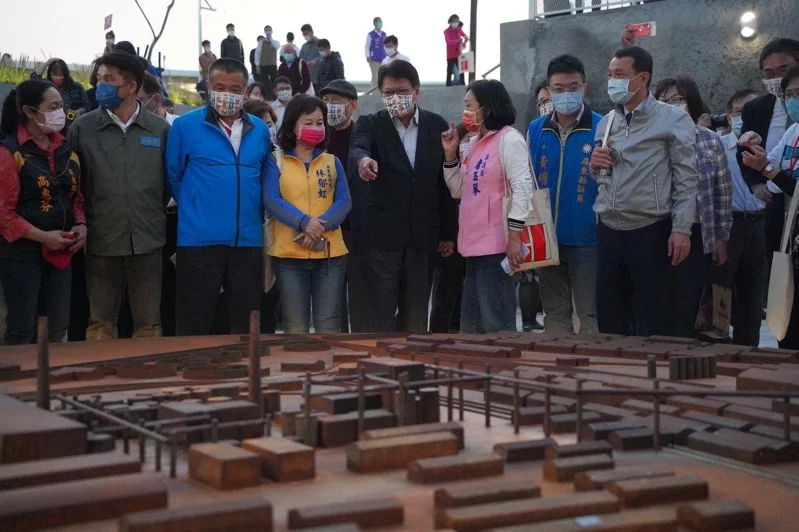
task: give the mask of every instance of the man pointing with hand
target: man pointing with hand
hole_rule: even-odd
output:
[[[352,223],[353,235],[361,253],[371,305],[367,326],[369,331],[378,332],[397,331],[426,332],[428,325],[428,305],[431,285],[430,276],[435,253],[441,242],[453,243],[457,232],[457,208],[446,187],[443,176],[444,154],[440,139],[442,132],[448,131],[448,124],[441,116],[421,109],[417,105],[420,89],[418,73],[410,63],[398,60],[379,68],[378,85],[386,110],[359,118],[350,149],[350,166],[356,168],[366,190],[359,198],[353,197]]]
[[[680,108],[658,102],[648,91],[654,66],[652,56],[644,49],[633,46],[617,51],[608,68],[608,95],[616,106],[597,126],[595,147],[590,163],[591,173],[599,185],[594,209],[600,219],[597,225],[598,260],[597,289],[597,313],[599,330],[603,333],[640,335],[674,335],[674,267],[689,255],[691,225],[698,221],[696,209],[698,174],[695,161],[695,128],[690,116]]]

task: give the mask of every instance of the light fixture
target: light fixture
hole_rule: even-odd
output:
[[[751,38],[755,36],[757,32],[757,28],[756,13],[750,11],[743,14],[741,18],[741,36],[747,39]]]

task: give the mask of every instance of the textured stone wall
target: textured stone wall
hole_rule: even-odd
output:
[[[748,87],[762,92],[758,60],[760,50],[765,43],[776,37],[799,38],[799,0],[664,0],[630,7],[541,20],[527,20],[502,24],[501,29],[501,79],[513,96],[519,111],[518,126],[523,129],[528,121],[537,116],[534,96],[531,92],[537,82],[544,79],[548,62],[558,54],[569,53],[580,57],[586,66],[589,89],[588,103],[600,112],[608,111],[611,104],[605,93],[608,63],[620,45],[620,34],[625,24],[657,21],[657,37],[638,40],[654,57],[654,81],[682,72],[693,74],[701,89],[703,97],[714,113],[722,112],[729,96],[738,89]],[[754,39],[745,40],[740,35],[740,16],[748,10],[754,10],[758,17],[758,33]]]

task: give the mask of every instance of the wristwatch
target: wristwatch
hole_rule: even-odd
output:
[[[769,162],[764,168],[761,172],[761,174],[766,174],[772,172],[774,169],[772,163]]]

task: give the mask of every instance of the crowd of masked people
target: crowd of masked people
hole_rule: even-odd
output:
[[[289,77],[274,77],[275,102],[263,84],[251,84],[243,58],[216,58],[206,64],[207,105],[178,117],[167,110],[164,84],[128,43],[114,43],[111,34],[106,52],[95,61],[91,95],[70,77],[68,66],[58,59],[40,66],[4,100],[0,129],[0,278],[8,311],[5,343],[24,344],[34,341],[37,315],[47,315],[51,341],[248,332],[250,311],[261,309],[263,332],[274,332],[278,306],[285,332],[451,331],[482,333],[516,329],[517,292],[540,292],[547,331],[693,336],[700,300],[709,282],[733,288],[733,343],[758,345],[771,250],[783,231],[785,197],[794,194],[799,162],[799,41],[779,38],[766,44],[759,58],[765,91],[730,86],[724,135],[710,129],[700,88],[690,75],[663,73],[655,84],[653,57],[628,36],[609,62],[607,92],[614,109],[603,117],[585,104],[585,69],[579,57],[564,54],[549,61],[546,79],[534,90],[540,113],[523,135],[515,129],[516,111],[507,90],[496,80],[475,81],[468,87],[460,126],[420,106],[420,82],[416,68],[402,58],[380,64],[375,76],[385,109],[355,118],[359,97],[353,84],[332,78],[313,95],[300,91]],[[505,258],[514,271],[524,263],[521,241],[533,190],[549,188],[561,264],[508,276],[500,264]],[[792,317],[783,347],[799,347],[799,315]],[[790,242],[799,268],[799,238]]]

